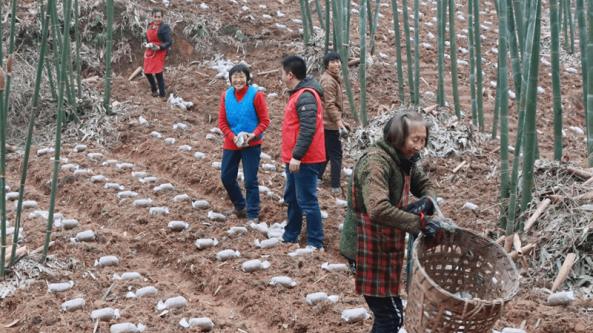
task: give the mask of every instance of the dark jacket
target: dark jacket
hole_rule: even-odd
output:
[[[353,185],[351,176],[348,186],[348,209],[345,219],[339,247],[340,253],[349,259],[356,260],[357,246],[357,218],[356,213],[362,213],[370,216],[371,222],[399,229],[406,232],[416,234],[420,233],[420,217],[397,208],[402,196],[405,173],[400,166],[401,162],[397,150],[384,140],[380,139],[370,149],[375,150],[381,150],[387,153],[391,158],[387,158],[381,154],[374,154],[366,155],[360,159],[355,168],[352,175],[356,175],[356,180]],[[412,194],[418,198],[429,196],[436,200],[436,189],[418,164],[414,164],[411,168],[409,174],[411,179],[410,188]],[[354,209],[351,193],[352,186],[354,185],[357,205]]]
[[[315,96],[311,93],[306,91],[301,95],[297,101],[296,106],[297,113],[300,120],[300,131],[296,145],[293,151],[293,159],[301,160],[308,150],[316,132],[317,103]],[[318,94],[322,99],[323,93],[323,89],[317,81],[307,76],[305,79],[301,80],[294,90],[289,91],[289,96],[303,88],[313,88]]]
[[[167,51],[172,44],[171,29],[169,25],[163,22],[159,27],[157,33],[158,40],[164,43],[160,45],[160,49],[163,50],[167,49]],[[145,43],[149,42],[147,37],[146,32],[144,32],[142,38],[143,36],[143,42]],[[148,29],[152,23],[149,23],[147,27],[147,31]],[[167,55],[169,52],[168,50]]]

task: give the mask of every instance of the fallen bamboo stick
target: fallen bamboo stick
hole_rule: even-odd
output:
[[[456,168],[453,169],[452,173],[455,173],[465,165],[468,162],[464,161],[463,162],[459,164]]]
[[[141,72],[143,68],[140,65],[131,75],[128,80],[131,81]]]
[[[27,246],[24,246],[17,249],[15,253],[17,257],[18,256],[22,254],[28,254],[29,251],[28,250]],[[12,252],[10,251],[6,251],[8,252],[5,256],[5,263],[9,263],[12,257]]]
[[[534,249],[536,245],[531,243],[522,247],[521,250],[524,255],[529,253]],[[519,258],[518,252],[514,251],[509,254],[512,260],[517,260],[515,259]]]
[[[520,261],[525,270],[528,271],[530,267],[526,259],[524,258],[526,257],[521,256],[520,259]]]
[[[268,71],[265,72],[257,73],[257,75],[265,75],[277,72],[280,69],[276,69]]]
[[[505,242],[504,247],[506,253],[510,253],[512,251],[514,236],[514,234],[511,234],[505,238]]]
[[[589,180],[588,179],[593,177],[593,173],[577,168],[571,167],[567,167],[567,170],[572,173],[572,175],[578,176],[579,177],[585,180]]]
[[[98,81],[99,77],[100,76],[91,76],[91,77],[83,79],[82,82],[89,83]]]
[[[504,241],[506,238],[506,236],[502,235],[504,236],[500,236],[496,241],[497,244],[502,245]]]
[[[550,198],[546,198],[538,207],[534,213],[528,220],[526,224],[525,223],[524,231],[526,231],[531,228],[536,221],[542,214],[551,202]]]
[[[588,200],[593,199],[593,191],[592,191],[585,193],[581,195],[574,197],[575,200]]]
[[[589,185],[593,185],[593,177],[592,177],[589,179],[580,186],[584,187],[589,186]]]
[[[44,247],[42,246],[29,253],[29,255],[32,255],[42,252]],[[48,245],[48,248],[52,247],[55,243],[55,241],[51,241]]]
[[[434,104],[432,105],[427,107],[423,109],[425,113],[429,113],[438,108],[438,104]]]
[[[553,203],[563,203],[564,201],[564,196],[560,195],[548,195],[547,198],[549,198],[552,202]]]
[[[348,66],[352,66],[356,65],[360,63],[360,58],[354,58],[348,61]]]
[[[515,232],[513,240],[513,245],[519,257],[520,257],[523,255],[521,245],[521,241],[519,236],[517,232],[516,234]]]
[[[560,286],[568,276],[573,265],[576,257],[577,256],[573,253],[569,253],[566,257],[566,258],[560,270],[560,271],[555,280],[552,287],[551,292],[554,293]]]

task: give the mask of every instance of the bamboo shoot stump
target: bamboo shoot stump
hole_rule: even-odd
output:
[[[576,257],[577,256],[573,253],[569,253],[566,257],[566,258],[560,270],[560,271],[555,280],[552,287],[551,292],[554,293],[560,286],[568,276],[573,265]]]
[[[519,236],[516,232],[514,235],[513,241],[513,245],[515,250],[518,254],[519,256],[523,256],[522,255],[521,241]]]
[[[514,238],[514,234],[511,234],[505,238],[505,242],[504,247],[506,253],[510,253],[512,250]]]
[[[526,231],[531,228],[536,221],[542,214],[551,202],[550,198],[546,198],[540,205],[529,219],[525,225],[524,230],[525,231]]]
[[[143,69],[140,65],[131,75],[128,80],[131,81],[140,73]]]
[[[593,177],[593,173],[577,168],[571,167],[567,167],[567,170],[574,175],[578,177],[584,179],[582,180],[587,180]]]
[[[526,255],[527,254],[528,254],[534,249],[536,245],[534,244],[527,244],[521,248],[521,252]],[[514,251],[509,254],[511,258],[513,261],[520,257],[519,253],[516,251]]]

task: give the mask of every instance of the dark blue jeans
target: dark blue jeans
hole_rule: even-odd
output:
[[[364,297],[375,318],[371,333],[398,333],[403,324],[404,316],[403,305],[400,297],[373,297],[364,295]]]
[[[283,238],[285,242],[289,242],[296,243],[302,228],[303,218],[303,212],[306,212],[307,228],[307,244],[319,248],[323,246],[323,232],[321,214],[317,196],[317,182],[319,173],[320,163],[314,164],[301,164],[299,172],[292,174],[289,170],[289,164],[286,164],[286,187],[284,195],[285,204],[288,204],[288,221]]]
[[[238,150],[224,150],[223,153],[221,169],[221,179],[230,199],[234,205],[235,210],[240,210],[246,207],[247,218],[259,218],[259,206],[260,202],[258,180],[257,176],[259,167],[261,151],[261,145],[258,145]],[[242,161],[243,165],[244,179],[244,184],[246,191],[246,200],[239,185],[237,179],[239,163]]]
[[[342,148],[338,130],[325,130],[325,140],[326,158],[326,162],[322,163],[321,169],[319,175],[320,180],[323,176],[328,162],[331,162],[330,170],[331,174],[331,188],[340,188],[340,181],[342,165]]]
[[[162,72],[160,73],[154,74],[156,77],[157,82],[156,83],[153,74],[147,74],[146,76],[151,86],[152,93],[157,91],[157,84],[158,81],[158,86],[159,96],[162,97],[166,97],[165,88],[163,73]]]

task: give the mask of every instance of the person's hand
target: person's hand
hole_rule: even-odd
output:
[[[351,132],[352,130],[352,128],[350,124],[343,120],[342,121],[343,127],[345,127],[348,132]]]
[[[156,51],[160,50],[160,46],[153,44],[152,43],[152,47],[151,50]]]
[[[145,43],[144,46],[145,48],[151,50],[153,45],[152,43]]]
[[[246,142],[248,142],[252,140],[256,137],[254,133],[247,133],[246,136]]]
[[[408,205],[404,207],[402,207],[402,210],[412,214],[417,214],[421,212],[425,215],[433,215],[434,213],[434,206],[432,202],[429,198],[424,197],[419,200]]]
[[[427,218],[422,215],[421,216],[424,223],[424,228],[421,230],[424,234],[427,241],[434,245],[440,244],[443,232],[442,231],[440,222],[432,219]]]
[[[300,169],[301,160],[296,160],[296,159],[292,158],[289,164],[289,172],[292,173],[298,173]]]
[[[340,139],[344,138],[348,138],[349,134],[348,130],[344,127],[340,127],[339,130],[339,137]]]

